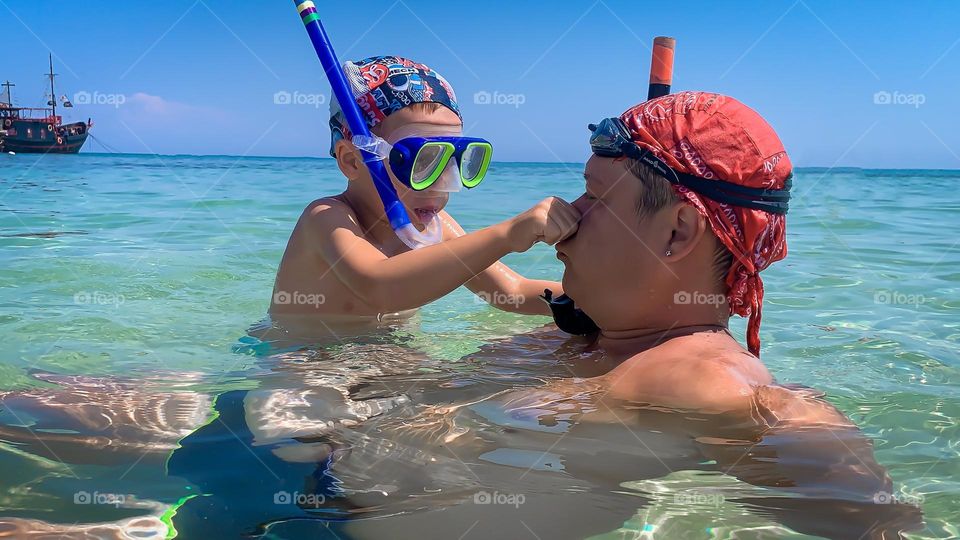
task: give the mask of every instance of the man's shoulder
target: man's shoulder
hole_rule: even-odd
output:
[[[695,353],[666,352],[653,357],[642,355],[628,360],[610,374],[613,395],[633,401],[644,402],[662,406],[710,412],[722,412],[749,408],[757,386],[770,381],[758,380],[743,365],[743,360],[731,351],[717,351],[711,354]]]

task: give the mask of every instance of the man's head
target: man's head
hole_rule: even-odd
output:
[[[759,191],[787,189],[792,167],[782,145],[772,128],[755,112],[732,98],[701,92],[684,92],[645,102],[625,112],[620,118],[633,145],[655,156],[655,161],[594,155],[585,168],[586,193],[573,204],[584,214],[577,235],[557,245],[560,259],[565,262],[564,289],[605,331],[669,328],[682,325],[716,323],[724,324],[730,312],[749,317],[748,344],[753,354],[759,354],[759,325],[763,288],[758,272],[786,255],[784,215],[749,207]]]
[[[378,56],[355,62],[347,62],[344,67],[358,104],[372,132],[392,144],[405,137],[438,137],[461,136],[462,122],[454,90],[441,75],[427,66],[397,56]],[[346,123],[338,102],[334,99],[331,103],[331,155],[337,159],[340,169],[351,182],[350,190],[362,197],[369,208],[382,208],[368,170],[359,151],[351,144],[352,135]],[[398,194],[413,222],[422,226],[431,214],[445,207],[449,193],[433,189],[416,192],[400,183],[388,166],[388,171]]]

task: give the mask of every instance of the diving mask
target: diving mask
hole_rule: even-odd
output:
[[[404,137],[391,144],[381,137],[371,134],[371,136],[354,136],[352,140],[355,146],[363,152],[365,161],[387,160],[396,179],[408,188],[417,191],[432,189],[440,191],[459,191],[461,185],[469,189],[477,186],[486,175],[492,156],[492,146],[490,142],[480,138],[464,137],[422,137],[418,136]]]
[[[624,156],[640,161],[672,184],[684,186],[694,192],[721,203],[769,212],[775,214],[787,214],[791,184],[788,179],[782,189],[755,188],[715,179],[707,179],[678,171],[670,167],[650,150],[641,147],[632,140],[628,128],[620,118],[605,118],[598,124],[591,124],[587,127],[591,130],[590,144],[593,152],[597,156],[614,158]]]

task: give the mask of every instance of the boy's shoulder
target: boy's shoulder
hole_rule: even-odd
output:
[[[348,215],[356,218],[355,211],[348,201],[340,195],[334,195],[317,199],[308,204],[303,211],[303,216],[318,216],[324,213],[338,215]]]
[[[328,245],[335,236],[363,236],[355,210],[346,200],[339,196],[330,196],[314,200],[305,207],[295,227],[288,244],[288,250],[293,246],[298,246],[302,249],[314,251]]]
[[[359,229],[357,212],[342,196],[334,195],[317,199],[308,204],[303,211],[298,226],[304,226],[312,230],[330,230],[336,228]]]

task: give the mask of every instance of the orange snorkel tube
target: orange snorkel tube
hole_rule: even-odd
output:
[[[655,38],[653,47],[650,73],[648,94],[647,99],[649,100],[669,94],[671,89],[673,72],[674,56],[676,41],[674,38],[661,36]]]

